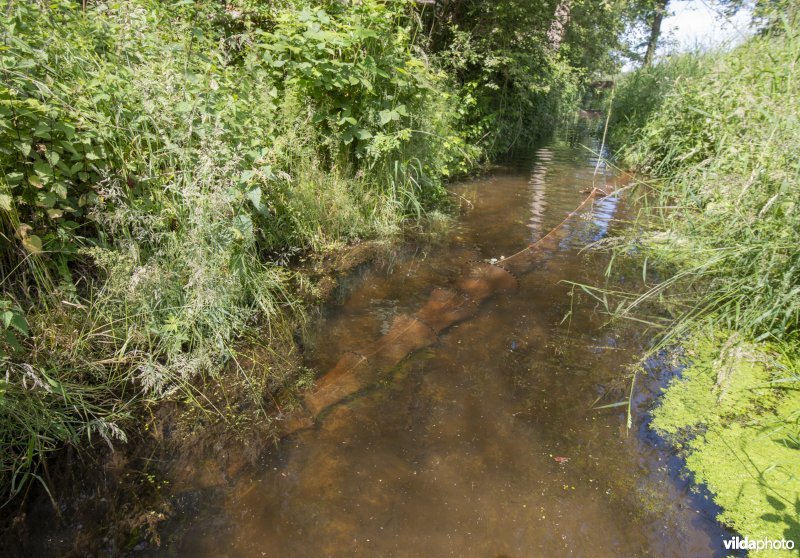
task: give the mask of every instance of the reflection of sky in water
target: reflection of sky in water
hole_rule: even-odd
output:
[[[615,215],[619,201],[619,196],[615,195],[611,195],[603,198],[599,198],[594,201],[591,213],[589,215],[592,223],[595,227],[582,227],[582,232],[589,235],[582,234],[580,242],[584,244],[596,241],[606,236],[609,226]],[[608,149],[604,148],[600,153],[600,158],[594,157],[590,158],[591,164],[595,167],[594,182],[598,187],[602,187],[609,183],[613,178],[613,174],[607,166],[606,159],[608,156]]]
[[[603,198],[596,199],[592,205],[566,224],[567,233],[559,244],[560,250],[567,250],[571,248],[581,248],[606,236],[609,227],[615,215],[619,201],[619,196],[613,195]]]
[[[547,206],[546,199],[546,183],[547,165],[553,158],[553,154],[551,150],[547,149],[541,149],[536,152],[537,162],[534,166],[529,183],[531,187],[531,217],[528,225],[531,230],[531,241],[537,240],[542,233],[542,220]]]
[[[619,201],[619,196],[612,195],[596,201],[592,213],[592,222],[596,227],[595,233],[591,240],[596,241],[604,237],[607,233],[609,225],[615,214]]]
[[[536,161],[533,167],[529,183],[531,215],[527,226],[531,229],[531,242],[537,241],[556,224],[548,222],[547,227],[543,226],[548,204],[549,196],[558,204],[556,199],[568,195],[573,185],[593,184],[602,188],[614,177],[604,160],[608,151],[604,149],[600,156],[592,155],[588,157],[589,167],[579,167],[577,170],[564,159],[574,154],[572,151],[564,152],[558,149],[539,149],[536,153]],[[563,225],[566,233],[559,243],[559,249],[564,250],[585,245],[598,240],[607,235],[610,224],[616,212],[619,201],[618,196],[608,196],[594,201],[591,207]],[[553,183],[556,176],[563,180],[564,170],[576,172],[567,183]]]

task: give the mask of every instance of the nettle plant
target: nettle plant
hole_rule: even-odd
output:
[[[141,156],[144,151],[158,151],[164,144],[163,135],[141,109],[143,93],[137,88],[136,69],[152,58],[159,42],[142,31],[154,24],[154,16],[146,10],[130,8],[124,21],[119,15],[126,7],[117,7],[118,12],[83,13],[79,4],[64,1],[47,4],[12,2],[0,17],[0,27],[4,28],[0,55],[0,231],[23,248],[22,253],[3,252],[4,266],[13,266],[21,257],[46,253],[63,262],[73,257],[86,239],[102,236],[90,214],[102,199],[102,183],[117,179],[134,186],[137,177],[150,173],[150,162]]]
[[[339,158],[358,167],[365,165],[391,167],[398,161],[407,172],[411,159],[418,167],[416,175],[431,177],[449,173],[464,155],[464,142],[454,134],[450,123],[423,122],[428,108],[442,91],[445,78],[414,53],[411,21],[408,16],[410,3],[405,1],[389,3],[368,0],[354,5],[331,4],[325,9],[286,12],[278,16],[274,30],[259,33],[257,39],[265,61],[272,70],[274,82],[284,89],[298,91],[313,107],[313,122],[329,136],[327,146],[332,159]],[[439,161],[429,155],[415,157],[413,143],[435,144],[446,155]],[[428,136],[417,142],[420,133]]]
[[[261,33],[264,58],[274,70],[275,82],[298,89],[315,104],[315,123],[324,123],[346,144],[372,139],[374,134],[397,128],[404,117],[408,117],[409,104],[414,102],[421,84],[414,72],[420,69],[421,63],[409,54],[408,30],[398,25],[402,14],[397,5],[392,6],[368,0],[356,6],[340,7],[340,13],[333,12],[304,10],[299,13],[286,12],[280,15],[274,31]]]
[[[63,248],[68,235],[76,229],[86,207],[98,201],[92,185],[97,183],[109,157],[101,139],[85,130],[78,136],[76,125],[59,103],[46,101],[50,87],[58,87],[48,83],[47,56],[44,51],[21,41],[14,41],[15,54],[4,53],[0,58],[4,80],[0,85],[0,168],[2,172],[0,183],[0,209],[9,213],[16,208],[14,232],[28,252],[35,253],[42,251],[44,241],[56,241]],[[48,231],[44,239],[40,235],[43,230]]]
[[[19,341],[20,337],[27,337],[29,330],[27,321],[19,305],[7,298],[0,298],[0,362],[5,357],[7,350],[16,351],[22,350]]]

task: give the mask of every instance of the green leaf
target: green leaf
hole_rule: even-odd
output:
[[[21,172],[10,172],[6,174],[6,178],[8,185],[13,187],[21,184],[24,178],[24,174]]]
[[[63,183],[59,182],[52,185],[50,190],[55,194],[62,199],[66,199],[68,194],[67,186]]]
[[[232,229],[236,238],[240,240],[251,237],[254,229],[252,220],[248,214],[239,214],[234,219],[234,223]]]
[[[34,171],[41,176],[48,176],[52,174],[52,170],[48,162],[40,159],[34,162]]]
[[[43,121],[39,121],[34,131],[34,136],[40,138],[47,139],[51,139],[50,132],[51,128],[47,123]]]
[[[20,313],[12,312],[12,317],[9,324],[22,334],[27,336],[29,332],[28,324],[24,316]]]
[[[75,129],[72,125],[62,122],[56,123],[55,129],[63,133],[67,139],[71,139],[75,137],[76,133]]]
[[[11,211],[12,197],[7,194],[0,194],[0,209],[7,211]]]
[[[99,198],[98,198],[97,194],[93,192],[89,192],[89,193],[81,195],[78,201],[78,206],[83,207],[87,205],[92,205],[96,204]]]
[[[399,113],[393,110],[383,110],[379,112],[380,125],[383,126],[390,122],[395,120],[399,120],[400,116]]]
[[[15,142],[15,144],[14,144],[19,151],[26,157],[30,156],[32,149],[30,144],[29,143],[19,142]]]
[[[30,235],[23,238],[22,243],[23,247],[31,254],[36,254],[42,252],[42,239],[35,235]]]
[[[15,335],[10,331],[5,331],[3,336],[4,342],[8,345],[15,351],[21,351],[22,349]]]
[[[62,383],[48,376],[43,374],[49,385],[53,388],[59,393],[63,396],[66,396],[66,392],[64,387]]]
[[[255,175],[255,171],[253,170],[244,170],[240,175],[239,180],[240,184],[247,184]]]
[[[262,211],[262,201],[261,203],[262,196],[262,192],[260,187],[255,187],[247,192],[246,195],[254,207],[258,211]]]
[[[52,192],[41,192],[37,194],[37,199],[36,204],[41,207],[48,208],[53,208],[57,200],[56,195]]]

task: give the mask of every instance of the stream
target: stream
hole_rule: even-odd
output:
[[[533,272],[519,276],[520,289],[490,297],[472,317],[442,331],[436,343],[409,356],[369,386],[319,415],[315,428],[295,432],[263,456],[260,467],[237,480],[224,496],[184,506],[165,534],[157,556],[384,557],[675,556],[725,556],[721,541],[730,535],[715,523],[716,508],[681,475],[681,461],[648,429],[648,410],[674,370],[660,361],[650,362],[647,376],[639,377],[633,403],[634,428],[626,428],[626,406],[608,406],[629,398],[630,366],[648,343],[647,333],[637,324],[609,324],[597,301],[566,282],[604,284],[608,254],[583,248],[623,226],[630,211],[624,196],[607,196],[566,222],[558,242],[543,253]],[[394,317],[422,307],[433,288],[451,285],[466,262],[509,256],[545,234],[563,220],[586,197],[585,190],[611,176],[587,148],[554,143],[487,175],[450,188],[464,209],[451,228],[435,241],[398,247],[389,260],[364,266],[342,282],[337,303],[327,306],[314,328],[308,366],[322,373],[334,366],[344,351],[357,349],[386,333]],[[641,280],[641,271],[633,270],[621,278],[627,288]]]

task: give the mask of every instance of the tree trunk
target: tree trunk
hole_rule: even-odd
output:
[[[643,66],[647,67],[652,64],[658,44],[658,40],[660,36],[662,21],[666,12],[668,0],[656,0],[656,4],[652,22],[651,29],[646,52],[644,59]]]
[[[572,0],[561,0],[557,5],[551,25],[547,35],[552,51],[558,51],[565,36],[570,17],[571,7]]]

